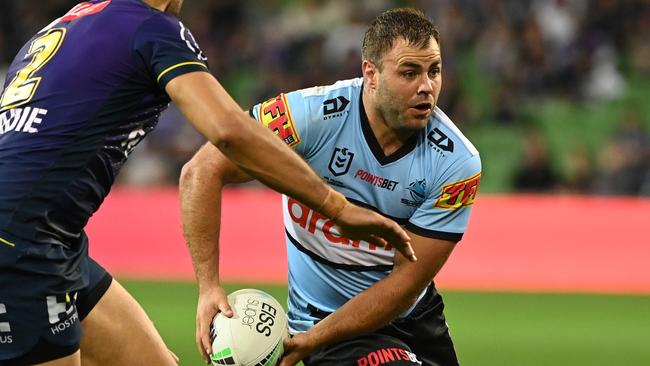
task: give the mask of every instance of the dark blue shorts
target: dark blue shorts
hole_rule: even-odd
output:
[[[35,244],[17,240],[0,231],[0,284],[0,364],[10,366],[35,364],[53,360],[72,354],[78,350],[82,334],[81,321],[96,304],[108,288],[112,280],[111,276],[98,264],[87,255],[87,237],[83,234],[76,246],[69,247],[53,244]]]
[[[391,365],[458,366],[458,361],[443,313],[444,305],[441,297],[433,286],[430,286],[425,295],[414,309],[409,316],[394,321],[385,327],[368,334],[335,344],[324,347],[303,361],[306,366],[352,365],[357,366],[382,366]],[[312,313],[317,315],[317,309],[313,309]]]

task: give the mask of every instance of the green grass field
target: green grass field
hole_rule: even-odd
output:
[[[629,296],[560,294],[487,293],[442,291],[446,302],[446,314],[462,365],[477,366],[509,366],[614,365],[641,366],[650,365],[650,296]],[[167,343],[181,357],[181,365],[202,365],[194,344],[194,315],[196,303],[196,291],[193,284],[178,282],[152,282],[121,280],[123,284],[140,302],[154,321]],[[226,286],[229,292],[239,288],[252,287],[261,289],[273,295],[283,304],[286,299],[286,287],[255,284]]]

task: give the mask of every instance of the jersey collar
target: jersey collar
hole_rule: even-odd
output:
[[[385,165],[396,161],[413,151],[417,145],[420,133],[416,133],[408,139],[404,145],[394,152],[388,155],[385,155],[370,125],[363,102],[363,84],[360,91],[359,100],[360,122],[364,138],[368,146],[378,162],[382,165]]]

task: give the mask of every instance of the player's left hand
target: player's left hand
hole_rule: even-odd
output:
[[[284,348],[284,352],[279,366],[293,366],[313,352],[316,348],[315,344],[308,333],[301,333],[285,339],[283,346]]]
[[[226,290],[220,286],[216,285],[212,286],[204,286],[199,292],[199,297],[197,306],[196,325],[196,342],[199,352],[207,364],[211,364],[209,356],[212,352],[212,345],[210,339],[210,328],[213,319],[217,313],[221,312],[228,317],[233,317],[233,312],[228,302]]]

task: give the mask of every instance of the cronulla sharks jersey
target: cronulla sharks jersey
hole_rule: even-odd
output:
[[[352,202],[371,209],[391,218],[413,233],[423,236],[459,242],[464,233],[480,181],[481,165],[478,152],[441,110],[436,107],[426,127],[392,155],[385,156],[370,127],[361,98],[363,81],[359,78],[338,82],[328,87],[316,87],[283,94],[253,107],[250,112],[256,119],[279,135],[288,145],[294,148],[329,185],[346,196]],[[314,313],[314,308],[326,313],[334,311],[354,296],[386,276],[393,268],[395,249],[390,247],[381,248],[362,241],[353,241],[341,236],[336,230],[334,223],[291,197],[283,196],[283,206],[289,266],[289,311],[291,332],[307,331],[318,318]]]

